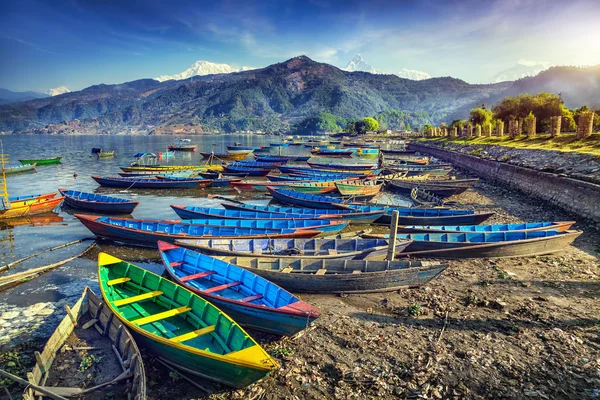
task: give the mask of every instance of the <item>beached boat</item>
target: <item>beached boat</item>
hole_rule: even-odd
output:
[[[374,171],[369,170],[367,173],[360,171],[353,171],[341,170],[327,171],[323,170],[304,167],[288,166],[278,166],[277,168],[281,173],[288,174],[316,175],[346,176],[362,176],[374,174]]]
[[[271,172],[272,168],[261,169],[255,168],[228,165],[224,169],[224,173],[244,174],[247,176],[266,176]]]
[[[168,146],[168,150],[173,151],[181,151],[192,152],[196,151],[197,147],[197,145],[192,144],[190,139],[177,139],[175,140],[174,140],[173,144]]]
[[[275,259],[236,257],[228,258],[228,262],[247,269],[292,292],[315,293],[360,293],[394,291],[403,288],[422,286],[438,276],[447,268],[447,264],[437,262],[405,261],[349,260],[330,259],[314,260],[302,259],[290,260],[281,258]]]
[[[59,191],[65,198],[65,204],[75,208],[100,213],[127,214],[131,214],[137,206],[139,202],[126,199],[97,194],[65,189],[59,189]]]
[[[312,167],[312,168],[324,170],[331,170],[331,169],[335,170],[356,171],[366,171],[366,172],[375,170],[378,166],[371,164],[342,164],[326,163],[328,164],[323,163],[311,162],[310,161],[306,163]]]
[[[551,230],[560,232],[569,230],[576,221],[561,221],[559,222],[535,222],[527,223],[505,224],[472,225],[454,226],[441,225],[435,226],[398,226],[398,232],[405,233],[452,233],[505,232],[515,232],[538,231]]]
[[[59,164],[61,163],[62,156],[58,156],[60,157],[49,158],[35,159],[20,159],[19,162],[24,165],[32,164],[36,164],[38,166],[44,165]]]
[[[417,187],[423,187],[430,193],[438,197],[443,198],[462,193],[467,190],[470,186],[460,186],[424,185],[422,181],[396,180],[387,182],[386,189],[396,193],[410,195],[413,189]]]
[[[211,184],[212,181],[207,179],[187,178],[161,179],[145,179],[134,177],[130,178],[118,177],[106,177],[92,176],[93,179],[102,186],[109,187],[115,187],[131,189],[193,189],[205,187]]]
[[[115,156],[115,151],[111,151],[107,152],[102,151],[98,153],[97,154],[98,158],[110,158]]]
[[[383,211],[384,213],[375,223],[389,225],[391,221],[392,213],[396,209],[399,213],[399,217],[398,224],[403,226],[414,225],[475,225],[481,223],[495,214],[493,212],[481,213],[476,213],[472,210],[451,209],[441,208],[410,208],[394,206],[378,206],[351,204],[340,204],[337,206],[347,209],[366,212],[371,211]]]
[[[113,218],[105,216],[99,216],[75,214],[82,224],[98,237],[122,243],[145,247],[155,247],[158,240],[173,242],[177,239],[229,238],[245,238],[249,239],[258,238],[307,238],[319,235],[320,231],[305,229],[283,229],[278,231],[254,228],[220,227],[197,225],[169,220],[144,220]]]
[[[240,325],[279,335],[292,335],[298,333],[319,317],[320,313],[315,309],[292,294],[261,277],[251,272],[213,257],[161,241],[158,246],[165,269],[175,282],[209,301],[228,315]]]
[[[318,209],[339,209],[340,207],[335,205],[336,203],[342,205],[346,202],[340,198],[331,197],[331,196],[316,195],[298,192],[292,190],[278,189],[275,187],[267,186],[267,189],[274,199],[283,203],[302,207]]]
[[[332,209],[327,210],[307,208],[282,207],[270,206],[260,206],[242,203],[222,203],[223,207],[228,210],[248,211],[252,212],[269,214],[270,217],[274,217],[278,214],[289,214],[303,217],[314,218],[323,218],[324,215],[330,218],[340,218],[348,221],[352,224],[369,224],[374,222],[384,215],[385,210],[362,212],[354,210]]]
[[[433,177],[443,177],[448,176],[452,169],[439,168],[435,169],[422,169],[418,168],[416,169],[410,168],[411,166],[396,166],[386,166],[384,169],[384,173],[388,174],[390,173],[405,172],[407,177],[417,176],[422,175],[427,175]]]
[[[371,181],[360,180],[353,182],[354,181],[335,182],[335,186],[339,193],[343,196],[355,196],[374,195],[379,194],[383,186],[383,183],[378,183],[374,180]]]
[[[330,215],[326,214],[316,215],[318,216],[289,213],[269,213],[240,210],[230,210],[214,208],[204,207],[189,206],[171,205],[171,207],[181,219],[225,219],[248,220],[303,220],[322,219],[331,220],[342,219],[341,214],[334,214]]]
[[[176,240],[176,244],[199,251],[205,254],[221,256],[260,258],[309,259],[358,259],[381,260],[385,259],[389,246],[389,241],[381,239],[232,239],[186,240]],[[409,241],[397,243],[396,252],[401,252],[409,245]]]
[[[217,158],[218,159],[230,161],[237,161],[245,159],[246,157],[250,152],[249,151],[247,152],[235,154],[226,153],[200,152],[199,154],[205,159]]]
[[[113,312],[134,334],[138,343],[160,358],[187,373],[193,374],[231,386],[241,388],[259,380],[278,367],[277,363],[235,322],[226,314],[199,296],[177,284],[141,268],[104,253],[100,253],[98,259],[100,288],[106,304]],[[213,293],[227,288],[214,286]]]
[[[70,397],[87,398],[93,391],[85,390],[91,388],[84,386],[92,383],[91,387],[112,381],[117,378],[124,378],[116,382],[124,383],[124,388],[116,393],[127,393],[132,400],[146,400],[146,376],[142,357],[134,338],[109,307],[104,306],[102,300],[89,287],[85,287],[81,298],[71,307],[66,306],[68,312],[48,340],[41,353],[36,353],[36,363],[32,371],[27,373],[28,382],[43,387],[56,395]],[[90,377],[81,383],[84,387],[68,387],[46,386],[49,379],[60,379],[63,365],[55,365],[61,354],[68,346],[67,341],[72,334],[92,342],[104,336],[112,345],[108,345],[103,349],[107,352],[96,358],[97,366],[103,373]],[[105,356],[108,359],[117,357],[111,362],[122,365],[121,376],[115,373],[111,376],[109,370],[104,371],[102,360]],[[43,396],[37,396],[33,388],[27,388],[22,397],[26,400],[34,400]],[[87,352],[94,352],[93,347],[88,350],[79,350]]]
[[[412,200],[416,206],[437,207],[444,207],[446,203],[442,199],[428,192],[424,189],[416,187],[411,190],[410,196]]]
[[[413,240],[405,252],[397,255],[401,257],[423,257],[459,259],[468,258],[496,258],[536,256],[554,253],[561,251],[583,233],[582,231],[565,231],[540,230],[536,231],[475,232],[465,233],[431,233],[397,234],[397,240]],[[385,235],[368,234],[364,237],[373,238],[385,238]]]
[[[275,231],[301,229],[317,230],[321,232],[320,236],[336,234],[342,230],[348,225],[348,221],[338,220],[315,219],[309,220],[295,220],[291,219],[287,220],[238,220],[225,218],[221,219],[213,218],[198,219],[183,219],[180,223],[185,224],[202,225],[216,227],[227,227],[250,228],[270,230]]]
[[[7,175],[10,174],[14,174],[33,171],[36,171],[35,166],[36,168],[37,163],[32,163],[34,164],[27,164],[18,166],[8,167],[3,168],[5,169],[0,170],[0,173],[3,173]]]

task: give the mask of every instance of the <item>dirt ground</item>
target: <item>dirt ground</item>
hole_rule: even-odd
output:
[[[343,296],[301,295],[302,299],[319,308],[323,315],[308,330],[294,337],[282,339],[251,332],[280,363],[280,370],[244,390],[233,390],[195,379],[207,392],[193,386],[144,353],[149,398],[174,400],[197,398],[224,399],[359,399],[382,398],[417,399],[600,399],[600,233],[581,222],[574,227],[585,231],[570,248],[552,255],[528,258],[500,259],[451,260],[449,269],[438,279],[421,288],[388,293]],[[474,188],[452,199],[478,210],[494,210],[496,214],[489,223],[501,222],[574,220],[571,216],[532,198],[481,182]]]

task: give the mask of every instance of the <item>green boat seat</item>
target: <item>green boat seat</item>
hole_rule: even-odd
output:
[[[183,306],[178,308],[173,309],[163,312],[138,319],[131,322],[138,326],[144,325],[168,318],[188,312],[192,310],[190,307]]]
[[[118,307],[130,304],[149,299],[162,295],[164,293],[161,291],[152,291],[150,292],[144,293],[139,295],[114,301],[114,305]]]
[[[170,339],[169,340],[173,342],[179,343],[197,338],[197,337],[205,335],[211,333],[215,331],[215,325],[211,325],[204,328],[191,332],[174,337]]]
[[[127,277],[121,277],[123,278],[112,279],[114,280],[109,280],[107,283],[108,286],[112,286],[130,281],[132,279]]]
[[[228,288],[234,287],[239,285],[243,282],[238,281],[234,281],[222,285],[209,288],[203,291],[204,292],[208,293],[212,293],[224,290]]]
[[[184,276],[180,278],[179,278],[181,282],[186,282],[191,280],[203,278],[212,275],[216,273],[216,271],[206,271],[200,273]]]

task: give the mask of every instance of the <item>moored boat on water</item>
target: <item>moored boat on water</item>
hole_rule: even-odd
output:
[[[245,159],[248,154],[250,154],[250,151],[247,152],[239,153],[230,154],[232,153],[226,153],[200,152],[199,154],[205,159],[209,159],[213,158],[230,161],[237,161]]]
[[[168,150],[173,151],[181,151],[192,152],[196,151],[197,147],[197,145],[192,144],[190,139],[177,139],[175,140],[174,140],[173,144],[168,146]]]
[[[36,164],[38,166],[44,165],[59,164],[61,163],[62,156],[58,156],[58,157],[51,158],[33,159],[20,159],[19,162],[24,165],[32,164]]]
[[[59,189],[59,191],[65,198],[65,204],[66,204],[74,208],[101,213],[127,214],[131,214],[140,202],[104,195],[64,189]]]
[[[202,297],[224,311],[240,325],[279,335],[292,335],[304,329],[320,315],[318,311],[292,294],[259,276],[249,271],[212,257],[165,242],[158,242],[158,246],[165,269],[175,282]]]
[[[187,372],[231,386],[241,388],[260,380],[279,366],[234,320],[207,301],[187,289],[148,271],[104,253],[100,253],[98,260],[98,274],[102,295],[107,305],[112,311],[135,335],[138,342],[164,361]],[[227,288],[214,285],[212,291],[216,293]]]
[[[9,167],[5,167],[5,168],[0,170],[0,173],[3,173],[7,175],[10,174],[14,174],[32,171],[36,171],[36,167],[37,163],[34,163],[30,164],[26,164],[18,166]]]
[[[213,182],[209,179],[185,178],[161,179],[143,179],[136,177],[127,178],[121,177],[106,177],[92,176],[93,179],[102,186],[111,187],[115,187],[131,189],[190,189],[206,187]]]

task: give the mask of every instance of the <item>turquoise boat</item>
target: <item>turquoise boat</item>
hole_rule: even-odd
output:
[[[100,253],[98,259],[98,274],[100,287],[105,303],[136,337],[136,341],[157,357],[185,372],[238,388],[243,388],[261,379],[277,368],[277,364],[260,345],[226,314],[203,298],[167,279],[105,253]],[[213,292],[225,288],[213,287]]]

